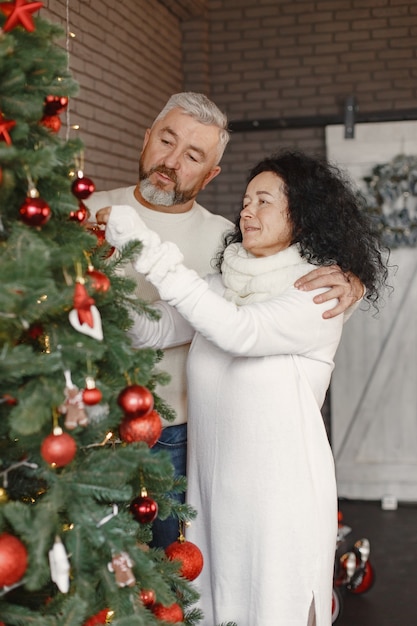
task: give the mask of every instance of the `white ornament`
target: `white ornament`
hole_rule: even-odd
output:
[[[51,573],[51,579],[62,593],[68,593],[70,584],[69,578],[70,566],[65,548],[59,536],[56,536],[54,545],[49,552],[49,561]]]
[[[100,313],[95,305],[93,305],[89,308],[92,314],[93,323],[92,327],[85,323],[80,323],[77,309],[72,309],[69,314],[69,320],[74,329],[84,334],[92,337],[98,340],[103,340],[103,335],[102,326]]]

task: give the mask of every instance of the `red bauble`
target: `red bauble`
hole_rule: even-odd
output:
[[[46,462],[57,467],[63,467],[72,461],[76,453],[77,449],[76,442],[69,434],[60,432],[62,433],[56,434],[53,433],[47,436],[44,440],[41,447],[41,454]]]
[[[84,404],[89,405],[94,405],[100,403],[102,399],[102,394],[100,390],[95,387],[91,387],[93,388],[87,388],[83,390],[82,397]]]
[[[68,97],[62,96],[49,95],[45,97],[44,110],[44,116],[55,116],[63,111],[67,108],[68,104]]]
[[[161,604],[157,603],[151,609],[154,615],[159,619],[168,623],[173,624],[179,623],[183,622],[184,616],[183,612],[180,606],[176,602],[169,606],[164,606]]]
[[[95,190],[95,185],[92,180],[82,175],[83,176],[78,176],[76,180],[72,184],[72,192],[78,199],[83,200],[88,198]]]
[[[117,401],[126,416],[131,417],[139,417],[144,416],[151,412],[154,405],[154,401],[152,393],[145,387],[133,383],[121,391],[118,397]]]
[[[89,216],[89,212],[87,208],[84,203],[80,201],[78,209],[71,211],[69,216],[69,220],[77,222],[81,224],[85,222]]]
[[[107,620],[109,614],[109,610],[108,609],[104,609],[99,612],[93,616],[88,619],[84,624],[83,626],[95,626],[100,624],[104,624],[108,623]]]
[[[28,557],[26,547],[19,539],[12,535],[7,533],[0,534],[0,587],[9,586],[13,585],[21,579],[27,569]]]
[[[140,593],[140,599],[144,605],[144,606],[148,608],[152,607],[155,603],[156,599],[156,595],[154,591],[151,589],[142,589]]]
[[[180,573],[183,577],[191,581],[195,579],[202,571],[204,562],[202,552],[193,542],[177,540],[169,545],[164,551],[170,560],[177,560],[181,562]]]
[[[147,443],[149,447],[153,447],[160,437],[162,430],[162,423],[159,415],[154,409],[151,412],[142,417],[125,417],[119,427],[119,433],[122,440],[128,443],[143,441]]]
[[[130,505],[130,510],[135,518],[139,523],[144,524],[153,522],[156,518],[158,513],[158,506],[156,502],[151,498],[147,496],[139,496],[133,500]]]
[[[40,120],[40,124],[49,129],[51,132],[58,133],[61,127],[61,119],[56,115],[44,115],[42,119]]]
[[[48,222],[51,216],[51,210],[47,203],[42,199],[38,197],[33,198],[31,197],[27,197],[24,203],[20,208],[19,212],[22,220],[26,225],[33,226],[43,226]]]
[[[87,270],[86,274],[91,280],[91,287],[97,291],[103,292],[107,292],[109,290],[111,283],[109,278],[103,273],[93,268]]]

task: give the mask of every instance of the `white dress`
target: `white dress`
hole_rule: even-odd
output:
[[[285,252],[274,255],[278,264],[271,275],[273,293],[268,300],[254,301],[242,306],[225,299],[224,275],[209,276],[208,283],[177,262],[168,262],[169,250],[157,253],[147,269],[145,259],[138,271],[149,271],[148,279],[155,283],[163,299],[173,305],[198,331],[193,338],[188,361],[189,445],[187,500],[199,513],[187,531],[187,539],[199,546],[204,556],[204,568],[196,583],[201,594],[200,606],[204,613],[203,626],[213,626],[230,621],[240,626],[307,626],[310,607],[314,603],[317,626],[331,626],[331,596],[337,525],[337,499],[333,458],[320,411],[334,366],[333,361],[343,326],[343,316],[324,321],[322,314],[331,304],[318,305],[312,302],[316,292],[302,292],[292,287],[294,280],[312,268],[297,256],[292,267],[287,267]],[[159,326],[161,341],[168,345],[186,331],[187,326],[165,301],[157,305],[163,315],[159,323],[144,321],[144,337],[147,332],[146,325]]]

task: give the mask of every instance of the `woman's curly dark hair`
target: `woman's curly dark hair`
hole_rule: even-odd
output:
[[[381,287],[385,286],[388,272],[384,258],[388,253],[388,249],[384,252],[378,235],[372,227],[370,219],[365,210],[365,204],[347,177],[334,165],[320,157],[313,157],[298,151],[285,150],[262,160],[250,171],[247,183],[262,172],[273,172],[284,181],[293,234],[292,244],[298,243],[302,256],[312,263],[318,265],[338,264],[343,272],[350,272],[357,276],[366,287],[366,300],[375,305],[378,299]],[[235,222],[235,229],[224,237],[224,247],[236,242],[242,242],[242,234],[239,226],[240,214]],[[217,259],[217,267],[221,270],[224,248]]]

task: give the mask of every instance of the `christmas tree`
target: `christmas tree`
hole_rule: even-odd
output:
[[[94,189],[94,183],[83,172],[83,146],[80,139],[60,138],[61,117],[78,88],[69,71],[67,53],[62,45],[65,29],[38,16],[43,3],[15,0],[0,3],[0,387],[0,621],[1,625],[86,626],[103,623],[125,626],[199,622],[202,614],[193,606],[198,597],[192,582],[201,567],[199,549],[181,538],[168,552],[149,547],[154,518],[177,514],[180,529],[196,514],[189,506],[176,504],[171,494],[185,490],[185,479],[175,479],[169,457],[151,450],[161,431],[160,414],[169,419],[172,413],[155,391],[156,384],[169,382],[156,367],[162,355],[154,350],[133,350],[126,337],[130,307],[145,315],[156,315],[145,303],[133,300],[134,283],[123,277],[122,266],[141,250],[138,241],[116,256],[104,241],[103,231],[86,229],[87,211],[83,201]]]

